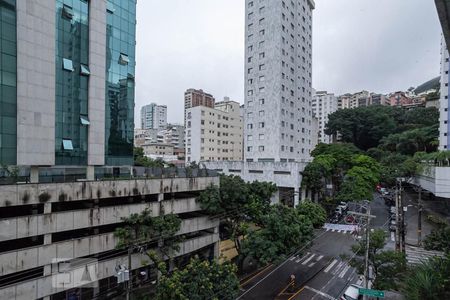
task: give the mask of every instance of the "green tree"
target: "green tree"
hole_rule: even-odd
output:
[[[407,300],[418,300],[427,299],[431,300],[450,299],[450,256],[444,257],[435,257],[430,259],[411,269],[405,277],[401,289]]]
[[[236,266],[228,263],[220,264],[215,261],[202,261],[195,256],[183,270],[176,269],[171,275],[163,275],[157,287],[157,292],[156,299],[161,300],[202,300],[206,299],[217,300],[231,300],[236,298],[239,292],[239,281],[236,275]]]
[[[305,201],[301,203],[296,207],[300,215],[304,215],[305,216],[311,221],[314,228],[319,228],[323,226],[326,220],[326,212],[325,210],[320,204],[314,203],[310,201]]]
[[[450,227],[448,226],[441,226],[440,228],[433,230],[429,235],[428,234],[424,240],[424,245],[425,249],[430,250],[443,251],[447,253],[450,253]]]
[[[360,107],[352,109],[347,109],[339,110],[330,115],[328,123],[327,122],[325,133],[329,135],[335,135],[340,134],[343,142],[352,143],[360,149],[365,150],[373,147],[377,147],[381,138],[395,132],[397,128],[396,113],[397,108],[385,106],[371,106],[367,107]]]
[[[260,182],[247,183],[238,176],[230,176],[220,175],[220,187],[215,186],[211,186],[201,193],[197,199],[203,209],[212,215],[221,218],[227,227],[230,228],[232,238],[239,254],[241,247],[241,239],[247,232],[249,222],[257,223],[261,223],[261,218],[270,207],[270,198],[276,190],[276,186],[272,183]]]
[[[118,240],[116,248],[120,249],[127,248],[138,249],[142,250],[153,263],[157,267],[161,266],[161,262],[168,258],[171,263],[174,253],[180,249],[179,245],[182,241],[182,237],[176,235],[181,226],[181,219],[176,215],[170,214],[153,217],[149,209],[145,209],[141,214],[132,214],[126,218],[122,218],[123,226],[116,229],[114,235]],[[157,242],[157,249],[149,249],[147,248],[151,242]]]
[[[301,215],[297,209],[287,207],[283,205],[272,205],[269,209],[263,220],[260,229],[249,232],[247,238],[242,242],[241,256],[244,258],[250,258],[256,261],[258,265],[263,265],[280,259],[291,253],[311,240],[313,232],[313,228],[312,223],[308,217]]]
[[[331,180],[337,161],[332,155],[328,154],[324,154],[320,155],[317,155],[312,162],[307,165],[302,173],[303,177],[302,182],[302,186],[312,191],[313,195],[318,195],[321,199],[325,191],[324,188],[326,184],[327,180]]]
[[[354,201],[371,200],[374,191],[377,183],[380,181],[380,176],[376,173],[369,169],[365,167],[357,166],[353,166],[346,174],[342,186],[336,197],[340,201]]]
[[[401,281],[402,275],[406,270],[406,256],[402,253],[395,252],[390,250],[386,251],[382,251],[385,245],[386,233],[381,229],[377,229],[370,233],[369,254],[369,264],[372,268],[375,278],[374,287],[380,289],[396,289]],[[355,253],[354,258],[351,259],[350,264],[357,269],[359,274],[364,274],[366,246],[366,239],[364,238],[356,244],[352,246],[352,251]]]

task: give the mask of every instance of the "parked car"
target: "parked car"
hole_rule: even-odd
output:
[[[359,294],[359,288],[363,288],[364,287],[355,284],[351,284],[340,298],[340,300],[362,300],[363,298],[363,296]]]
[[[347,202],[340,202],[338,207],[340,207],[345,211],[349,210],[348,209],[348,205]]]

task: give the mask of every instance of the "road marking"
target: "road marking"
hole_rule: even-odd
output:
[[[339,272],[340,272],[341,267],[346,263],[344,262],[340,262],[333,272],[331,272],[335,275]]]
[[[288,260],[292,261],[296,259],[298,257],[294,256]]]
[[[320,261],[324,256],[325,255],[323,255],[319,256],[316,260],[316,261]]]
[[[310,264],[307,266],[310,268],[317,262],[314,262]]]
[[[273,265],[271,264],[270,264],[264,268],[259,272],[253,276],[252,276],[247,280],[241,284],[239,285],[242,287],[259,275],[268,269]]]
[[[337,263],[337,259],[334,259],[331,263],[324,271],[326,273],[328,273],[333,266]]]
[[[297,291],[294,295],[287,299],[290,300],[291,300],[295,298],[299,293],[305,289],[305,287],[302,287],[301,289]]]
[[[316,254],[312,254],[310,257],[303,262],[302,261],[302,265],[306,265],[315,255]]]
[[[317,294],[318,294],[330,300],[336,300],[336,298],[335,298],[330,295],[320,291],[308,286],[303,287],[305,288],[316,293]]]
[[[335,232],[335,229],[332,229],[331,232]]]
[[[302,260],[300,259],[299,259],[294,262],[297,263],[298,263]]]
[[[339,273],[339,278],[343,278],[345,274],[346,274],[350,267],[351,266],[347,265],[346,266],[340,274]]]

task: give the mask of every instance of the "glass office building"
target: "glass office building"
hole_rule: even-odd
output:
[[[17,61],[16,38],[16,0],[0,0],[0,163],[13,165],[16,164],[16,131],[17,113],[16,93]]]
[[[107,20],[106,43],[107,47],[106,54],[106,93],[105,97],[106,107],[105,137],[106,155],[106,161],[108,165],[130,165],[134,161],[131,155],[133,151],[134,123],[135,55],[136,37],[135,39],[136,17],[136,0],[116,0],[108,2],[107,9]]]
[[[135,44],[136,14],[136,0],[113,0],[105,1],[83,0],[46,0],[34,1],[0,0],[0,159],[0,164],[32,166],[72,166],[133,165]]]

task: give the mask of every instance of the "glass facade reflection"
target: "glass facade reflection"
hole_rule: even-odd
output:
[[[106,118],[105,123],[106,129],[105,134],[106,165],[133,165],[134,100],[135,84],[134,78],[135,74],[135,54],[136,4],[136,0],[109,0],[107,4],[107,23],[106,76]]]
[[[57,165],[87,165],[87,160],[88,126],[81,121],[84,118],[88,118],[88,88],[89,74],[84,73],[82,65],[88,66],[89,62],[89,4],[87,0],[56,0],[56,93],[55,156]],[[64,147],[70,142],[73,147]]]
[[[16,35],[16,0],[0,0],[0,164],[12,165],[16,164],[16,155],[17,151],[16,146],[17,120],[16,114],[17,110],[16,93],[17,95],[17,64]]]

